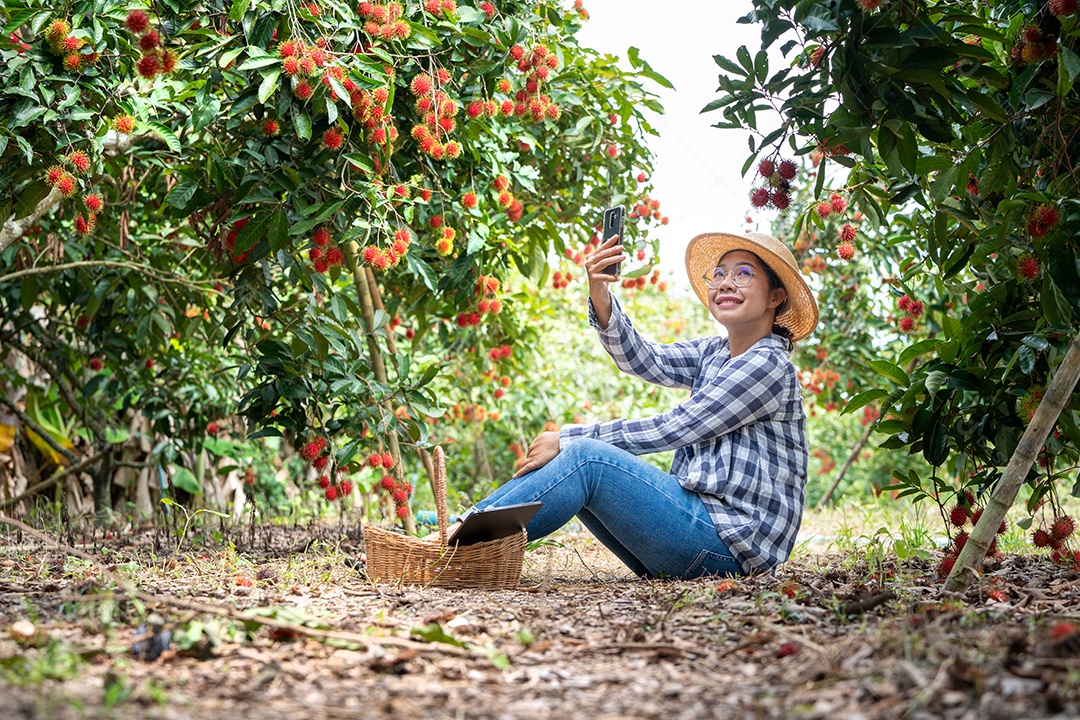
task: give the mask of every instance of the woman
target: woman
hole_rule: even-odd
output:
[[[776,239],[762,234],[737,235],[713,233],[696,236],[687,247],[686,262],[691,285],[712,316],[727,329],[727,335],[662,345],[645,340],[634,328],[607,286],[619,279],[602,271],[610,265],[628,259],[617,237],[601,245],[585,262],[589,281],[589,319],[619,369],[658,385],[691,389],[689,399],[667,412],[648,418],[563,426],[559,432],[544,432],[535,439],[513,479],[479,504],[480,508],[542,500],[543,506],[526,528],[531,540],[550,534],[576,516],[606,546],[639,576],[691,578],[711,574],[738,575],[769,571],[790,557],[801,521],[808,460],[805,418],[796,371],[789,358],[792,342],[808,336],[819,319],[815,299],[800,274],[792,253]],[[670,472],[665,472],[636,457],[645,453],[676,449]]]

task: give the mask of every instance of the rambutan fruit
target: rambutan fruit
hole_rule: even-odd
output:
[[[1075,529],[1075,525],[1073,519],[1068,516],[1062,516],[1055,519],[1051,527],[1050,534],[1051,539],[1064,540],[1070,537],[1073,533]]]
[[[1037,259],[1030,254],[1026,254],[1019,259],[1018,264],[1018,270],[1021,277],[1026,280],[1031,281],[1037,279],[1040,273],[1040,265]]]
[[[819,202],[815,209],[818,216],[824,219],[829,217],[834,212],[832,204],[826,201]]]
[[[280,132],[280,125],[275,119],[265,119],[261,126],[261,130],[264,135],[268,137],[272,137],[277,136]]]
[[[305,80],[301,80],[293,89],[294,96],[303,101],[305,101],[311,98],[314,92],[310,84]]]
[[[300,62],[298,58],[293,56],[284,57],[282,64],[282,71],[287,77],[292,77],[300,73]]]
[[[1033,545],[1040,548],[1049,546],[1051,539],[1049,533],[1043,529],[1038,529],[1033,532],[1032,539]]]
[[[150,28],[150,21],[146,12],[142,10],[137,9],[129,12],[125,20],[125,25],[129,31],[135,34],[141,34]]]
[[[79,151],[74,151],[67,156],[68,163],[71,164],[75,171],[81,173],[85,173],[90,167],[91,162],[90,159],[85,152]]]
[[[1056,16],[1067,16],[1075,13],[1077,9],[1077,0],[1050,0],[1049,7],[1050,12]]]
[[[48,41],[52,43],[60,43],[67,37],[71,30],[70,24],[65,19],[55,19],[50,22],[45,31],[45,36]]]
[[[939,580],[945,580],[951,572],[955,565],[956,560],[956,556],[948,556],[942,560],[937,569],[937,573]]]
[[[310,441],[302,446],[299,452],[302,459],[306,462],[313,462],[318,457],[322,450],[317,442],[313,441]]]
[[[55,187],[61,178],[63,178],[67,173],[61,166],[52,166],[46,171],[45,180],[48,185]]]
[[[855,229],[852,225],[846,223],[841,227],[840,234],[840,238],[842,242],[851,243],[855,241],[857,233]]]
[[[750,198],[751,204],[755,207],[765,207],[770,203],[771,195],[769,190],[765,188],[756,188],[751,193]]]
[[[780,190],[776,190],[771,195],[769,199],[773,206],[777,209],[782,211],[787,209],[790,205],[790,197],[787,192]]]
[[[917,318],[921,316],[923,312],[925,307],[923,302],[918,300],[913,300],[908,308],[908,312],[913,318]]]
[[[910,316],[906,316],[899,319],[899,327],[903,332],[907,333],[912,331],[914,327],[914,321]]]
[[[465,193],[462,197],[462,205],[468,209],[473,209],[477,207],[478,203],[478,199],[475,193],[470,191]]]
[[[797,175],[797,166],[792,160],[782,160],[777,167],[777,173],[783,180],[791,180]]]
[[[844,242],[839,245],[837,249],[837,254],[842,260],[849,261],[855,256],[855,248],[853,244],[849,242]]]
[[[77,183],[74,177],[66,173],[58,179],[54,187],[65,197],[69,197],[74,194],[77,189]]]
[[[332,266],[345,266],[345,259],[343,251],[339,247],[335,246],[328,249],[325,256],[328,263]]]
[[[951,509],[949,517],[950,523],[957,527],[962,527],[967,524],[969,518],[967,509],[961,505],[957,505]]]
[[[332,502],[336,500],[338,496],[337,489],[334,485],[329,485],[324,489],[324,494],[327,500]],[[330,479],[327,479],[328,484]]]
[[[333,150],[339,149],[343,143],[344,137],[341,131],[335,127],[330,127],[323,134],[322,141],[325,146],[330,149]]]
[[[833,212],[839,214],[843,214],[847,208],[847,202],[845,198],[838,193],[832,193],[829,197],[829,202]]]
[[[146,79],[151,79],[161,72],[161,67],[157,57],[151,54],[141,56],[136,66],[139,75]]]
[[[69,72],[76,72],[80,70],[82,66],[82,55],[77,52],[73,52],[66,55],[63,60],[63,67]]]
[[[139,40],[139,47],[145,54],[160,46],[161,40],[159,33],[154,30],[148,30]]]
[[[758,168],[758,172],[762,177],[767,178],[771,177],[776,171],[776,165],[774,161],[769,159],[765,159],[760,162]]]
[[[84,198],[84,205],[89,212],[95,214],[100,213],[103,208],[103,201],[100,195],[96,194],[90,194]]]

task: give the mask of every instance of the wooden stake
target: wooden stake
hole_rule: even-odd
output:
[[[972,531],[945,583],[945,591],[959,592],[967,589],[975,580],[977,567],[981,564],[998,530],[1046,439],[1071,396],[1080,378],[1080,333],[1071,342],[1067,353],[1054,374],[1038,407],[989,500],[978,523]]]

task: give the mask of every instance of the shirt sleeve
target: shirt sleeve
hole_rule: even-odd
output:
[[[601,328],[591,298],[588,302],[589,322],[597,331],[602,344],[619,369],[629,374],[655,384],[666,387],[691,389],[700,369],[703,348],[709,339],[698,339],[668,344],[662,344],[646,340],[635,329],[616,298],[611,295],[612,311],[607,328]]]
[[[789,383],[790,361],[777,352],[751,350],[728,361],[715,380],[670,411],[649,418],[625,419],[582,425],[565,425],[560,430],[560,443],[578,437],[598,439],[637,455],[674,449],[711,440],[749,424],[766,419],[779,409]]]

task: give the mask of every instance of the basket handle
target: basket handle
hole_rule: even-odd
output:
[[[446,472],[444,451],[440,446],[436,446],[433,451],[433,467],[434,471],[433,484],[435,497],[440,546],[447,546],[447,534],[448,522]]]

